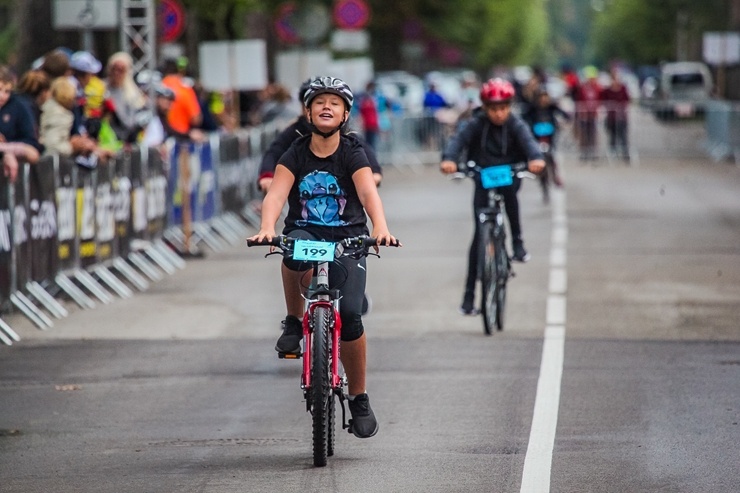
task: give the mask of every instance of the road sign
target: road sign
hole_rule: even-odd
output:
[[[736,32],[705,32],[703,36],[703,57],[706,62],[713,65],[732,65],[740,63],[740,33]]]
[[[334,20],[338,28],[350,30],[364,28],[370,20],[370,8],[364,0],[340,0],[335,3],[334,10]]]
[[[182,34],[185,27],[185,12],[183,7],[179,0],[161,0],[158,9],[158,22],[161,34],[161,41],[166,43],[175,42]]]
[[[55,0],[53,4],[53,14],[52,25],[54,29],[72,29],[77,30],[82,29],[113,29],[119,26],[119,10],[117,0]]]
[[[276,33],[282,42],[287,43],[298,43],[300,40],[295,24],[295,19],[297,8],[296,4],[292,2],[288,2],[281,5],[278,10],[274,23],[274,28]]]

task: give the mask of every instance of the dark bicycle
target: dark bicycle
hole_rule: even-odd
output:
[[[504,219],[504,200],[497,188],[513,184],[513,176],[533,178],[537,176],[527,171],[527,163],[512,165],[507,164],[485,167],[481,167],[471,160],[465,165],[460,165],[457,173],[453,174],[453,178],[461,178],[468,177],[479,181],[488,192],[488,206],[477,210],[477,219],[480,223],[479,250],[479,277],[482,287],[481,306],[480,310],[483,320],[484,332],[488,335],[492,335],[494,326],[503,331],[507,283],[509,278],[515,275],[511,267],[511,260],[506,247],[506,229]]]
[[[338,398],[342,407],[342,428],[351,431],[352,419],[347,424],[344,402],[346,398],[344,390],[347,384],[347,378],[340,369],[340,346],[341,324],[339,309],[341,294],[340,289],[329,285],[329,264],[340,257],[359,258],[370,255],[378,256],[368,250],[377,244],[375,238],[363,235],[349,238],[336,242],[330,242],[301,239],[280,235],[267,242],[260,243],[248,240],[247,246],[272,246],[278,249],[266,255],[278,254],[310,263],[313,267],[311,282],[305,293],[305,307],[303,319],[303,350],[301,354],[279,353],[279,357],[289,359],[303,358],[303,367],[301,383],[308,412],[312,415],[313,460],[315,466],[326,466],[328,456],[334,455],[336,414],[334,396]]]
[[[539,180],[543,195],[543,200],[546,204],[549,203],[550,194],[549,194],[551,182],[554,182],[555,176],[553,149],[553,139],[555,135],[555,125],[549,121],[541,121],[532,125],[532,131],[538,143],[546,164],[544,169],[539,175]]]

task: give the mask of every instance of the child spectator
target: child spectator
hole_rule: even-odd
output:
[[[51,83],[51,96],[42,106],[42,112],[40,120],[40,139],[45,147],[44,155],[58,154],[69,156],[73,155],[73,149],[70,136],[74,121],[73,109],[76,101],[76,88],[70,79],[66,77],[58,77]]]

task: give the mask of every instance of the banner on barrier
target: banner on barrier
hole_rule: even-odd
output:
[[[46,283],[53,279],[58,269],[58,261],[55,252],[57,248],[57,211],[55,197],[55,183],[53,158],[49,157],[41,160],[30,167],[28,192],[29,192],[28,210],[30,226],[31,274],[32,280],[41,283]]]
[[[76,165],[70,158],[60,157],[57,164],[56,175],[57,180],[56,195],[58,243],[57,251],[59,270],[66,271],[77,267],[76,234],[77,229],[76,222],[77,199],[76,176]]]
[[[76,210],[77,226],[77,234],[79,241],[79,254],[80,266],[84,268],[91,266],[96,262],[97,251],[96,246],[96,226],[95,203],[95,180],[96,170],[90,170],[79,168],[77,170]]]

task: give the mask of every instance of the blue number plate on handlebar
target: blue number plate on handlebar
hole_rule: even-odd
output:
[[[293,253],[293,259],[301,261],[330,262],[334,261],[335,243],[329,242],[310,240],[299,240],[301,239],[295,241]]]
[[[533,127],[533,132],[536,137],[542,137],[553,136],[555,129],[554,125],[550,122],[537,122]]]
[[[481,169],[480,173],[481,183],[484,189],[488,189],[510,185],[513,183],[512,173],[510,165],[498,165]]]

